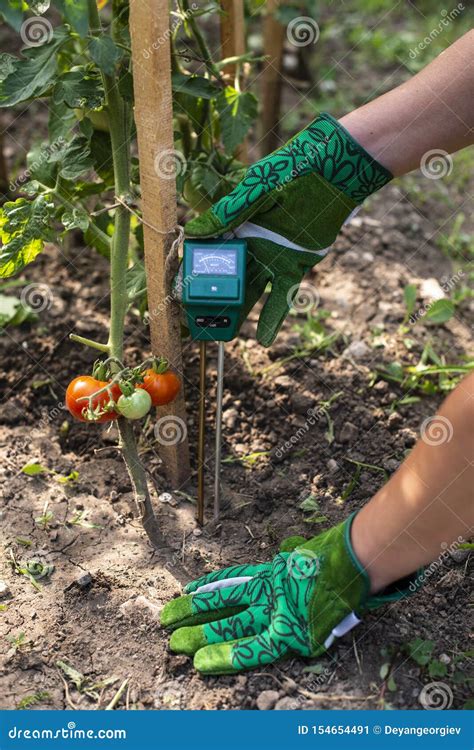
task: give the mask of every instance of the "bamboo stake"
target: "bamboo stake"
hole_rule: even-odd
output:
[[[130,23],[135,101],[135,116],[140,164],[145,254],[152,352],[165,356],[173,367],[182,375],[182,362],[179,311],[170,298],[170,283],[172,276],[166,262],[176,235],[160,233],[172,232],[177,222],[175,173],[182,165],[182,156],[174,149],[169,17],[168,0],[155,0],[145,3],[141,0],[130,0]],[[184,395],[182,391],[173,403],[158,409],[158,417],[163,428],[157,437],[161,456],[169,479],[174,488],[182,486],[190,477],[189,449],[186,434],[186,416]]]

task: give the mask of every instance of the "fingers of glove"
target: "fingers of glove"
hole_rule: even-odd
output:
[[[235,585],[235,578],[244,577],[252,577],[261,573],[266,572],[271,569],[271,563],[260,564],[234,565],[204,575],[187,584],[184,589],[186,593],[196,592],[200,587],[214,583],[227,581],[227,585]]]
[[[160,622],[162,626],[173,630],[181,627],[198,625],[230,616],[239,613],[248,606],[244,603],[227,606],[229,607],[222,606],[218,609],[198,608],[193,607],[193,595],[185,595],[169,602],[165,605],[160,615]]]
[[[261,263],[257,262],[255,258],[249,252],[249,259],[247,263],[246,276],[246,290],[244,303],[240,313],[239,328],[247,317],[255,305],[264,293],[268,282],[272,279],[272,274],[271,270]]]
[[[290,309],[293,299],[297,293],[302,278],[303,272],[300,276],[293,275],[277,276],[275,279],[270,293],[260,314],[257,330],[257,339],[263,346],[267,347],[271,345],[275,339]]]
[[[289,650],[287,644],[276,638],[271,628],[254,637],[240,639],[231,643],[221,643],[205,646],[197,651],[194,658],[194,667],[203,674],[227,674],[234,673],[257,667],[274,662],[285,656]]]
[[[239,614],[205,624],[193,627],[183,627],[173,632],[170,641],[170,649],[175,652],[192,655],[205,646],[217,643],[233,641],[237,639],[258,635],[269,623],[268,618],[264,612],[264,608],[254,607],[243,611]]]
[[[223,618],[239,612],[250,604],[250,592],[246,582],[254,580],[250,577],[240,584],[221,588],[215,588],[214,590],[182,596],[166,604],[161,613],[161,624],[165,627],[175,628],[187,625],[195,625]]]

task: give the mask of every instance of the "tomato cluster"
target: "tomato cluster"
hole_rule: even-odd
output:
[[[103,380],[93,376],[84,375],[76,377],[69,383],[66,393],[66,406],[73,417],[82,422],[95,422],[102,423],[112,421],[122,416],[132,420],[140,419],[147,414],[152,406],[158,406],[167,404],[173,401],[179,392],[181,385],[180,380],[175,373],[167,369],[166,363],[160,362],[126,381]]]

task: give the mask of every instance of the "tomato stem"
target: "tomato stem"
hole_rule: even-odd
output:
[[[100,351],[105,353],[109,353],[110,349],[109,345],[100,343],[85,337],[80,336],[76,334],[70,334],[69,336],[70,340],[84,345]]]
[[[131,215],[126,206],[120,202],[116,209],[114,220],[114,230],[111,247],[110,278],[110,328],[108,344],[108,351],[112,357],[119,361],[123,359],[124,344],[123,340],[125,319],[128,306],[126,279],[128,261]],[[115,193],[126,205],[131,189],[130,176],[131,109],[129,105],[120,94],[116,77],[102,73],[112,150],[115,185]],[[154,548],[162,548],[165,544],[152,505],[145,470],[139,458],[132,423],[121,417],[117,422],[119,433],[119,444],[132,483],[139,515],[145,530]],[[89,0],[89,13],[91,32],[95,37],[103,34],[96,0]],[[112,18],[112,37],[114,37],[115,18]]]

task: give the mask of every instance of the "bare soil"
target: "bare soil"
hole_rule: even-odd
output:
[[[421,214],[396,187],[390,187],[373,202],[372,210],[343,231],[333,254],[315,271],[311,281],[319,296],[319,308],[331,311],[324,325],[339,336],[328,350],[284,362],[301,340],[291,327],[306,317],[290,318],[272,350],[266,351],[253,340],[256,312],[246,324],[240,339],[227,346],[223,480],[224,508],[219,524],[210,520],[202,531],[196,528],[192,501],[196,487],[171,488],[164,477],[150,418],[139,447],[154,486],[154,505],[171,549],[165,554],[154,553],[137,521],[127,474],[114,445],[114,429],[74,423],[62,405],[67,382],[78,373],[88,371],[94,355],[67,340],[71,331],[101,339],[108,318],[107,264],[87,247],[72,247],[67,257],[52,246],[26,272],[27,279],[49,286],[49,303],[35,324],[7,329],[0,339],[2,405],[0,414],[1,538],[0,578],[7,583],[11,594],[0,602],[0,691],[2,708],[16,708],[25,697],[40,693],[36,708],[105,707],[125,679],[129,680],[117,707],[216,709],[257,708],[257,698],[266,690],[278,691],[277,708],[377,708],[419,708],[419,690],[432,679],[401,650],[392,663],[396,689],[390,692],[380,675],[382,645],[400,646],[417,637],[434,641],[434,654],[449,658],[448,676],[457,709],[467,700],[465,686],[451,682],[455,656],[467,648],[469,595],[468,558],[456,562],[447,554],[417,597],[373,614],[320,661],[320,674],[303,671],[309,663],[296,658],[243,676],[201,678],[194,671],[190,659],[168,652],[168,637],[158,624],[158,611],[169,598],[179,594],[183,580],[231,563],[268,560],[283,537],[297,532],[312,536],[363,505],[399,464],[416,439],[423,419],[434,413],[442,398],[441,393],[393,407],[403,395],[398,385],[372,379],[375,369],[395,360],[416,363],[428,337],[448,361],[457,361],[469,351],[472,312],[466,302],[449,323],[435,329],[419,324],[409,333],[414,345],[408,350],[398,329],[404,315],[403,286],[433,277],[439,280],[451,274],[451,265],[435,245],[429,205]],[[194,462],[196,449],[198,360],[195,344],[185,343],[185,385],[190,417],[189,435]],[[131,364],[149,353],[148,331],[134,315],[127,326],[127,356]],[[78,691],[55,664],[60,660],[74,666],[94,684],[113,676],[117,680],[90,697]],[[19,563],[36,558],[55,567],[38,592],[24,575],[13,572],[11,553]],[[211,350],[208,420],[209,483],[212,475],[215,364]],[[33,459],[63,476],[77,470],[79,479],[63,485],[55,474],[27,477],[20,469]],[[329,415],[334,433],[332,441],[324,415],[306,430],[308,411],[333,397]],[[298,505],[313,493],[319,508],[312,523]],[[360,359],[351,358],[345,351],[350,341],[364,341],[368,348]],[[349,458],[379,467],[383,470],[364,469],[350,490],[356,467]],[[46,529],[37,522],[47,502],[53,518]],[[11,644],[23,632],[23,644]]]

